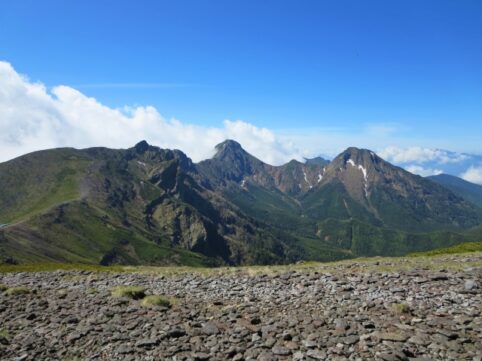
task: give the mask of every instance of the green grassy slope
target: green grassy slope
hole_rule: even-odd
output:
[[[396,256],[404,255],[411,252],[420,251],[449,246],[467,241],[466,235],[450,232],[409,233],[373,226],[354,219],[342,221],[334,219],[329,219],[323,221],[318,224],[319,229],[318,233],[319,237],[332,246],[337,246],[343,249],[349,250],[353,255],[360,256],[373,256],[377,255]]]
[[[79,199],[81,194],[81,179],[86,170],[93,160],[78,151],[71,149],[59,149],[33,153],[5,163],[0,164],[0,209],[0,224],[16,223],[47,210],[51,207],[63,202]]]
[[[354,218],[369,223],[381,226],[381,222],[360,203],[350,197],[343,185],[339,182],[333,182],[325,185],[320,188],[308,192],[301,200],[304,211],[307,216],[317,221],[320,220],[332,218],[343,220]]]
[[[155,243],[149,235],[127,227],[112,217],[106,217],[106,213],[96,209],[84,202],[75,201],[58,206],[45,213],[33,217],[21,224],[6,228],[0,234],[0,256],[4,248],[8,249],[8,254],[21,262],[49,262],[53,261],[100,264],[179,264],[197,266],[213,264],[210,260],[203,256],[180,248],[175,248],[166,243]]]
[[[275,189],[268,189],[252,184],[247,183],[247,189],[237,188],[231,188],[225,191],[225,196],[247,214],[256,219],[263,222],[286,230],[295,231],[300,231],[305,228],[310,226],[311,221],[302,219],[302,211],[300,205],[292,198]]]
[[[59,149],[33,153],[0,165],[0,224],[4,225],[0,230],[0,258],[11,258],[21,262],[46,261],[77,262],[99,264],[181,264],[197,266],[213,264],[213,260],[199,254],[173,245],[156,230],[152,230],[146,225],[144,211],[145,201],[135,195],[135,185],[141,182],[134,172],[125,172],[131,166],[125,158],[125,152],[98,148],[89,150]],[[158,196],[161,192],[159,188],[149,184],[142,188],[146,198]]]
[[[429,251],[423,252],[413,253],[409,255],[415,257],[428,256],[433,256],[449,254],[471,253],[474,252],[482,252],[482,241],[480,242],[468,242],[445,248],[441,248]]]
[[[414,252],[449,246],[464,242],[470,239],[468,235],[460,233],[447,231],[418,233],[406,232],[383,227],[381,222],[368,213],[364,207],[348,197],[341,184],[333,183],[315,192],[311,192],[303,199],[301,205],[290,199],[280,192],[267,190],[258,186],[248,185],[246,190],[237,191],[231,190],[226,195],[245,212],[259,221],[274,226],[284,231],[278,233],[277,237],[289,237],[300,247],[299,256],[305,259],[323,261],[363,256],[387,255],[392,256],[399,256]]]

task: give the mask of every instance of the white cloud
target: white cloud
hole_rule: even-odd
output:
[[[228,138],[238,140],[247,151],[271,164],[279,164],[294,158],[301,160],[306,153],[299,151],[292,142],[281,142],[271,130],[260,128],[246,122],[238,120],[234,121],[226,120],[222,127],[205,127],[187,124],[175,119],[165,120],[154,107],[147,106],[119,109],[113,109],[103,105],[93,98],[87,96],[75,89],[67,86],[56,86],[49,92],[42,83],[35,83],[17,73],[9,63],[0,61],[0,162],[29,152],[42,149],[65,146],[78,147],[103,146],[117,148],[130,147],[144,138],[150,143],[165,148],[175,148],[184,150],[195,162],[210,157],[213,153],[215,145]]]
[[[482,165],[478,165],[480,166],[472,166],[468,168],[465,172],[460,175],[460,177],[470,182],[482,185]]]
[[[381,157],[389,161],[397,163],[407,163],[412,162],[420,164],[430,162],[434,162],[444,164],[461,162],[469,158],[469,156],[465,154],[436,149],[418,147],[418,146],[404,148],[400,148],[391,146],[381,150],[378,153]]]
[[[409,165],[404,167],[406,170],[414,174],[417,174],[424,177],[429,176],[442,174],[443,172],[441,169],[425,168],[421,166],[417,165]]]
[[[0,61],[0,162],[36,150],[66,146],[80,148],[95,146],[104,146],[114,148],[128,148],[144,138],[150,143],[165,148],[176,148],[182,150],[196,162],[213,156],[215,145],[227,139],[237,140],[249,152],[268,163],[278,165],[293,159],[300,160],[319,155],[334,157],[349,146],[372,149],[389,161],[405,167],[418,174],[434,174],[443,171],[450,174],[459,174],[480,159],[461,153],[457,153],[436,149],[447,144],[480,148],[480,137],[476,135],[460,139],[454,136],[447,140],[423,137],[421,133],[405,129],[396,122],[375,122],[354,126],[281,129],[273,130],[262,128],[241,120],[226,120],[218,127],[207,127],[194,125],[174,119],[166,119],[152,106],[125,107],[120,109],[113,109],[71,87],[59,86],[50,89],[17,73],[9,63]],[[424,144],[425,148],[417,145]]]

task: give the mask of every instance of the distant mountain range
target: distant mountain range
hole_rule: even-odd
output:
[[[443,174],[439,174],[441,175],[427,177],[430,179],[442,185],[461,197],[467,200],[480,207],[482,207],[482,186],[477,184],[470,183],[460,178],[451,175]]]
[[[294,160],[281,166],[271,166],[249,154],[236,141],[228,140],[216,146],[216,154],[210,159],[195,164],[180,150],[159,149],[142,141],[130,149],[118,150],[103,148],[77,149],[63,148],[36,152],[0,164],[0,259],[11,262],[53,261],[110,264],[175,264],[198,265],[283,263],[304,260],[333,260],[359,256],[398,255],[482,239],[482,187],[446,175],[424,178],[410,173],[385,161],[370,150],[349,148],[330,161],[320,158],[310,159],[303,163]]]

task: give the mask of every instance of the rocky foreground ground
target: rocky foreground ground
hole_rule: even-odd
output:
[[[428,260],[398,259],[382,259],[378,261],[354,261],[328,265],[298,266],[277,268],[237,269],[224,272],[184,272],[168,275],[161,271],[112,273],[108,272],[66,271],[0,274],[0,283],[11,289],[16,288],[28,293],[5,291],[0,296],[0,360],[482,360],[482,254],[438,257]],[[144,307],[139,300],[112,296],[111,289],[118,285],[146,286],[147,293],[173,296],[171,307],[156,306]]]

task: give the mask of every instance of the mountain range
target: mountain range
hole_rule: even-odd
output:
[[[386,255],[394,256],[481,239],[482,231],[482,188],[454,177],[444,176],[425,178],[410,173],[385,161],[370,150],[349,148],[330,161],[320,158],[308,159],[304,163],[293,160],[281,166],[269,165],[249,154],[235,141],[227,140],[216,146],[214,157],[195,164],[182,151],[157,148],[143,141],[128,149],[91,148],[82,150],[63,148],[35,152],[0,164],[0,258],[5,262],[76,262],[102,264],[148,264],[223,265],[288,263],[303,260],[325,261],[363,256]]]

